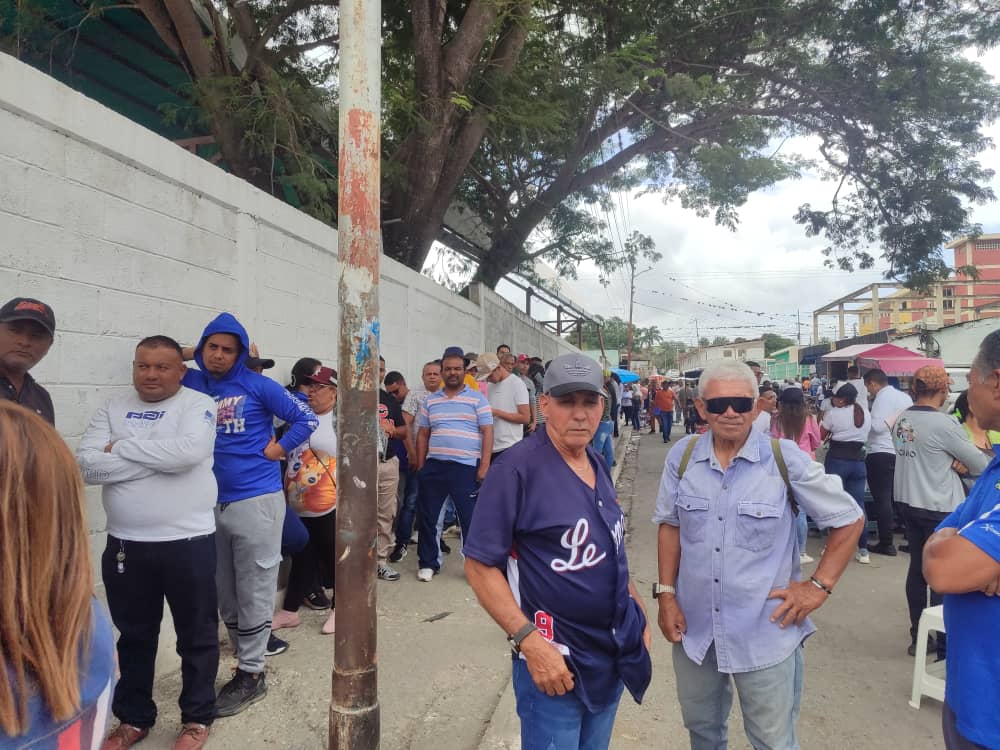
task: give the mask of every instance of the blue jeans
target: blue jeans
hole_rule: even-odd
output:
[[[640,419],[642,410],[642,406],[640,402],[635,402],[635,403],[632,409],[631,418],[633,429],[636,431],[640,430]]]
[[[437,532],[437,525],[445,500],[450,496],[456,508],[463,539],[467,539],[473,511],[480,487],[476,479],[477,467],[450,461],[428,459],[419,473],[418,512],[419,533],[418,538],[418,555],[419,567],[440,570],[440,551]]]
[[[613,425],[611,421],[601,421],[592,440],[592,446],[596,452],[602,455],[607,468],[610,470],[614,462],[613,441],[612,437]]]
[[[534,684],[524,660],[517,658],[513,660],[512,677],[518,715],[521,722],[521,750],[605,750],[609,747],[613,726],[624,685],[619,681],[618,693],[611,705],[596,713],[590,712],[572,691],[561,696],[548,696]]]
[[[842,480],[845,491],[853,497],[860,508],[865,522],[858,540],[858,548],[867,550],[867,519],[865,515],[865,502],[864,495],[867,476],[866,465],[864,461],[848,460],[828,457],[825,461],[825,468],[827,473],[839,476]]]
[[[683,720],[690,736],[691,750],[726,750],[728,739],[728,719],[732,704],[734,682],[743,715],[745,732],[754,750],[800,750],[795,727],[799,712],[803,680],[803,659],[801,646],[783,662],[765,669],[731,675],[718,672],[714,643],[709,648],[701,666],[695,664],[686,654],[681,643],[673,646],[673,662]]]
[[[668,442],[670,439],[673,420],[673,412],[668,410],[662,410],[660,414],[660,430],[663,437],[663,442]]]
[[[798,516],[796,518],[796,532],[798,540],[800,554],[805,553],[808,535],[808,520],[805,511],[800,508]]]
[[[401,476],[405,477],[405,483],[402,501],[397,516],[395,531],[395,545],[408,545],[412,532],[416,514],[419,480],[416,472],[407,472]]]

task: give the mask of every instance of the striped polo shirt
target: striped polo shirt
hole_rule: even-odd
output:
[[[485,395],[466,386],[457,394],[449,399],[443,390],[430,394],[420,409],[417,422],[418,428],[430,428],[430,434],[427,458],[460,463],[475,466],[480,459],[482,445],[480,427],[493,424],[492,410]]]

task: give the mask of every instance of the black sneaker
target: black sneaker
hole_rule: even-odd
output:
[[[320,611],[330,609],[331,607],[331,602],[323,590],[320,589],[311,593],[305,597],[303,603],[311,609]]]
[[[451,554],[451,547],[442,539],[440,542],[440,551],[444,554]]]
[[[288,650],[289,646],[288,642],[275,636],[272,631],[269,637],[265,652],[265,656],[274,656],[282,653]]]
[[[868,545],[868,551],[872,553],[888,556],[897,556],[897,551],[895,546],[891,543],[885,544],[880,543],[878,544],[872,544]]]
[[[241,712],[254,703],[264,698],[267,692],[267,688],[264,674],[260,673],[255,675],[237,668],[232,680],[222,687],[216,700],[216,717],[223,717],[232,716]]]
[[[388,561],[392,563],[397,563],[407,556],[408,550],[406,544],[396,544],[393,550],[388,557]]]

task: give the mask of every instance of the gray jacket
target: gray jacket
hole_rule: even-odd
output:
[[[894,479],[894,499],[909,506],[936,512],[949,513],[963,501],[965,496],[961,477],[950,467],[956,458],[969,469],[971,476],[980,476],[990,461],[968,438],[964,429],[953,417],[924,406],[914,406],[899,414],[891,432],[897,456]]]

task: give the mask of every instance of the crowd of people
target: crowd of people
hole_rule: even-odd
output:
[[[507,635],[523,748],[607,748],[623,691],[641,701],[651,678],[652,616],[629,575],[624,517],[611,476],[620,421],[671,442],[673,423],[684,424],[685,436],[669,449],[656,500],[658,571],[652,593],[658,628],[672,647],[680,710],[694,750],[725,747],[734,689],[740,698],[745,731],[754,748],[795,749],[804,664],[802,644],[815,630],[808,615],[829,600],[851,559],[867,564],[870,553],[895,555],[894,532],[904,527],[910,557],[905,589],[911,624],[910,650],[947,647],[948,685],[942,728],[948,750],[1000,747],[1000,649],[981,637],[997,626],[1000,601],[1000,467],[992,457],[1000,421],[1000,338],[1000,331],[985,338],[953,415],[941,412],[950,385],[943,369],[927,366],[915,373],[910,396],[892,386],[884,372],[848,370],[846,380],[830,385],[817,378],[768,384],[756,363],[724,362],[708,366],[696,381],[629,383],[582,354],[565,354],[547,362],[504,346],[478,355],[453,345],[423,365],[419,387],[379,360],[376,576],[389,584],[401,578],[393,566],[416,545],[418,582],[432,582],[450,551],[443,532],[459,527],[466,578],[483,607]],[[29,374],[54,341],[55,315],[44,301],[17,297],[0,309],[0,661],[9,679],[0,682],[0,735],[4,747],[128,748],[145,739],[158,718],[152,683],[164,601],[169,607],[181,660],[181,727],[174,750],[196,750],[207,744],[214,719],[238,714],[267,695],[265,660],[289,648],[275,631],[301,626],[300,606],[328,612],[321,633],[335,632],[338,372],[316,358],[300,358],[286,387],[260,373],[275,363],[261,357],[244,326],[227,312],[209,322],[193,347],[158,333],[136,343],[131,389],[117,392],[96,410],[73,456],[55,431],[52,398]],[[93,595],[83,484],[101,485],[108,535],[100,566],[111,621]],[[948,638],[917,644],[917,625],[930,593],[930,603],[944,601]],[[220,618],[238,664],[218,692]],[[809,520],[826,539],[818,561],[805,552]],[[865,485],[871,488],[878,542],[868,542]],[[292,559],[282,602],[274,609],[282,557]],[[109,712],[119,721],[105,734]]]

